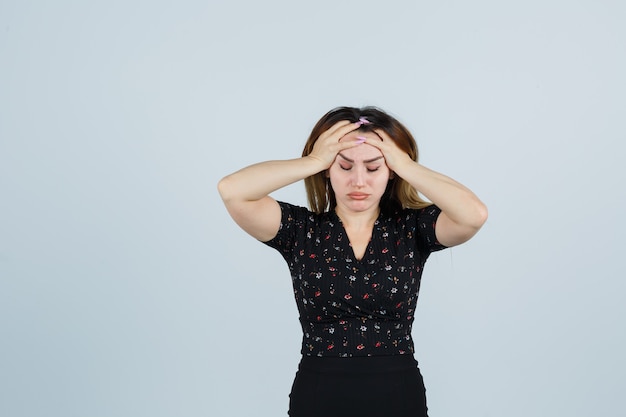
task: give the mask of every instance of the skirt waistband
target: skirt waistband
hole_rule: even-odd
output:
[[[299,369],[304,370],[326,373],[332,373],[336,372],[343,373],[376,373],[393,372],[417,368],[418,364],[413,355],[405,355],[373,356],[340,358],[342,357],[325,357],[303,356],[299,365]]]

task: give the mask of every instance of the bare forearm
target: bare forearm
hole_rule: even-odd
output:
[[[413,161],[407,161],[395,172],[408,182],[419,192],[436,205],[453,221],[458,224],[479,229],[487,218],[487,208],[473,192],[466,187],[451,178],[430,169]]]
[[[269,161],[255,164],[242,169],[225,177],[219,182],[218,189],[224,201],[236,200],[245,201],[253,201],[258,200],[281,188],[315,174],[325,168],[320,161],[310,157],[303,157],[298,159]]]

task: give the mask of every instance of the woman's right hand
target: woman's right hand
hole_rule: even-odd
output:
[[[355,146],[362,142],[353,140],[340,142],[341,137],[359,128],[362,122],[353,123],[342,121],[337,123],[319,136],[315,143],[312,151],[308,156],[289,160],[269,161],[258,163],[242,169],[223,178],[218,185],[220,194],[231,216],[240,227],[258,240],[267,241],[276,236],[281,224],[281,210],[279,204],[269,194],[296,181],[304,179],[326,169],[332,165],[338,153],[345,149]]]
[[[343,136],[357,129],[364,123],[360,121],[354,123],[344,120],[335,124],[330,128],[321,134],[315,143],[311,152],[308,156],[318,161],[323,165],[323,169],[329,168],[335,160],[338,153],[346,149],[356,146],[363,142],[357,141],[339,141]]]

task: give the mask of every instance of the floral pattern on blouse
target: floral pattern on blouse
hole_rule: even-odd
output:
[[[283,214],[278,235],[265,244],[278,250],[287,262],[292,278],[293,289],[303,331],[302,354],[308,356],[343,357],[406,354],[415,352],[411,331],[420,285],[422,270],[430,253],[445,248],[435,238],[435,224],[441,209],[433,205],[420,209],[405,209],[392,215],[380,214],[374,225],[372,236],[362,259],[356,259],[342,222],[334,212],[316,214],[303,207],[279,202]]]

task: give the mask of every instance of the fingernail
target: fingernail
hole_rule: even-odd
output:
[[[370,124],[371,122],[365,117],[360,117],[359,120],[360,123],[363,124]]]
[[[365,142],[367,138],[363,136],[357,136],[355,142],[361,144],[359,143],[363,143]]]

